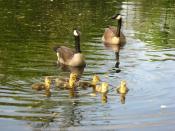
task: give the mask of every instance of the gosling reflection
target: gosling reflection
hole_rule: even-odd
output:
[[[120,94],[120,102],[123,104],[125,104],[126,97],[126,93],[127,94],[129,90],[126,84],[126,81],[124,80],[122,80],[120,84],[117,88],[117,93]]]
[[[51,97],[51,91],[49,90],[45,90],[45,93],[46,97]]]
[[[126,94],[120,94],[120,100],[121,104],[125,104]]]
[[[102,100],[101,98],[102,103],[107,103],[107,93],[103,94],[102,95]]]
[[[70,90],[69,88],[69,94],[70,98],[74,98],[78,96],[77,93],[76,89],[75,88],[71,88]]]

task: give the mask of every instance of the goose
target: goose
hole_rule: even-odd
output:
[[[118,22],[118,27],[108,26],[110,27],[106,28],[102,38],[102,41],[106,44],[113,44],[122,46],[126,43],[126,39],[124,35],[121,31],[122,22],[122,18],[120,14],[115,14],[117,15],[112,16],[112,19],[116,19]]]
[[[124,35],[121,31],[122,22],[122,18],[120,14],[117,14],[113,16],[112,19],[116,19],[118,22],[118,27],[108,26],[110,27],[106,28],[102,38],[103,44],[104,42],[105,47],[112,49],[115,53],[116,58],[116,62],[115,67],[118,68],[119,68],[119,63],[120,65],[119,58],[119,54],[121,47],[123,47],[125,45],[126,41],[126,39]]]
[[[85,61],[85,57],[84,56],[81,52],[80,47],[80,31],[76,29],[74,29],[73,33],[75,40],[75,50],[72,49],[65,46],[59,46],[54,48],[54,49],[56,52],[58,58],[58,62],[63,64],[66,65],[74,67],[82,67],[86,65]]]

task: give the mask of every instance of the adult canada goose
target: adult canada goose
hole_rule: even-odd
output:
[[[122,22],[122,18],[120,14],[117,14],[113,16],[112,19],[116,19],[118,22],[118,26],[116,27],[110,26],[107,28],[106,28],[102,38],[102,42],[103,41],[105,46],[112,49],[113,50],[114,50],[116,58],[116,62],[115,67],[118,68],[119,66],[119,56],[120,48],[124,46],[126,42],[126,39],[124,35],[121,31]]]
[[[102,41],[106,44],[113,44],[122,46],[126,43],[126,39],[124,35],[121,31],[122,22],[122,18],[120,14],[115,14],[117,15],[112,16],[112,19],[116,19],[118,22],[118,26],[116,27],[110,26],[107,28],[106,28],[102,38]]]
[[[56,51],[58,59],[58,63],[59,62],[63,64],[75,67],[84,66],[86,65],[84,56],[81,52],[80,47],[80,32],[76,29],[74,29],[73,34],[75,38],[75,50],[73,50],[67,47],[63,46],[55,47],[54,50]]]

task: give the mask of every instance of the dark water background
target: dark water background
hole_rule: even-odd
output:
[[[0,0],[0,97],[0,126],[1,130],[12,130],[16,131],[20,129],[25,130],[101,130],[132,130],[158,130],[162,131],[175,129],[175,81],[175,5],[175,1],[171,0],[94,0],[55,0],[51,1],[47,0]],[[67,90],[52,89],[52,96],[47,98],[44,92],[38,92],[31,90],[31,85],[36,82],[42,82],[45,75],[69,76],[70,70],[64,71],[55,64],[57,58],[52,49],[55,45],[65,45],[73,48],[74,40],[72,34],[73,27],[79,27],[82,33],[81,38],[81,48],[86,57],[87,65],[81,78],[83,80],[89,80],[94,73],[98,74],[102,80],[107,82],[115,87],[110,87],[107,103],[102,103],[100,94],[96,97],[92,97],[88,95],[92,89],[80,90],[77,97],[71,98]],[[109,20],[110,16],[118,12],[123,16],[123,25],[122,29],[125,34],[127,39],[127,43],[120,53],[120,73],[116,73],[114,69],[115,61],[115,55],[113,51],[106,49],[102,43],[101,39],[104,29],[108,25],[116,25],[116,22]],[[125,104],[121,104],[119,95],[116,93],[114,88],[119,84],[121,80],[126,80],[130,90],[126,97]],[[53,118],[53,112],[57,114]]]

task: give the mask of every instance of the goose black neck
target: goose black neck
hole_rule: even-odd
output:
[[[81,53],[80,46],[80,36],[75,36],[75,49],[76,53]]]
[[[117,35],[117,37],[120,37],[121,31],[121,29],[122,19],[119,19],[118,22]]]

